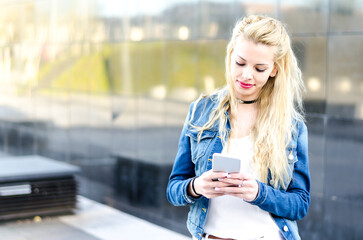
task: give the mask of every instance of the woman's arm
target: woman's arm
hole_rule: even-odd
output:
[[[199,195],[195,194],[191,186],[191,182],[195,176],[195,166],[192,160],[192,154],[193,148],[191,145],[191,140],[188,133],[190,119],[192,115],[193,107],[195,103],[192,103],[180,137],[178,147],[178,151],[170,177],[167,189],[167,197],[170,203],[177,206],[191,204],[202,195],[207,198],[212,198],[223,195],[223,193],[219,193],[214,190],[217,187],[225,187],[230,186],[230,184],[212,180],[225,177],[225,173],[221,172],[217,172],[207,171],[203,173],[194,180],[194,188]],[[205,111],[208,102],[204,101],[200,101],[195,112],[193,119],[193,121],[198,121],[201,117],[205,118],[205,113],[209,114],[210,111]],[[212,105],[208,106],[212,108]]]
[[[256,199],[251,203],[258,206],[262,209],[271,213],[277,216],[293,220],[300,220],[306,215],[310,204],[310,179],[308,155],[308,135],[306,126],[303,122],[299,122],[299,133],[297,143],[297,155],[298,161],[295,163],[293,175],[293,179],[286,191],[281,190],[277,190],[267,184],[259,182],[259,192]]]
[[[189,136],[187,136],[187,129],[190,119],[193,108],[193,102],[191,105],[186,119],[179,139],[178,150],[173,167],[172,172],[169,178],[169,182],[167,188],[167,198],[170,203],[176,206],[180,206],[189,204],[194,203],[195,199],[189,196],[188,191],[188,186],[190,182],[195,175],[195,171],[194,170],[195,166],[191,160],[191,149]]]

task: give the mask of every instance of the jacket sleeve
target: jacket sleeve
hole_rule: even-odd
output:
[[[179,141],[178,150],[173,167],[169,180],[167,188],[167,198],[170,203],[176,206],[181,206],[194,203],[196,199],[193,198],[187,194],[187,188],[190,182],[195,175],[195,168],[194,164],[191,159],[191,149],[189,136],[187,136],[187,130],[188,124],[190,120],[193,107],[193,102],[190,107],[189,112],[184,124]]]
[[[259,187],[259,192],[257,198],[251,203],[258,206],[262,209],[280,217],[292,220],[300,220],[306,215],[310,204],[310,176],[309,172],[308,149],[307,130],[306,126],[303,122],[299,122],[298,127],[299,133],[297,141],[297,155],[298,161],[295,163],[293,175],[293,179],[286,191],[274,189],[274,188],[258,181]]]

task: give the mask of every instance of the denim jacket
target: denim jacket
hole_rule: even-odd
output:
[[[307,213],[310,202],[310,181],[308,157],[307,128],[303,121],[297,121],[295,125],[296,126],[286,150],[287,159],[289,168],[289,178],[285,180],[285,190],[281,186],[276,189],[272,187],[273,181],[269,176],[267,184],[257,180],[259,187],[259,191],[255,200],[251,203],[270,213],[285,238],[289,240],[293,240],[300,239],[297,226],[296,221],[302,219]],[[202,175],[204,172],[210,170],[212,166],[212,154],[222,152],[223,148],[217,125],[208,130],[203,131],[200,141],[197,140],[197,132],[193,130],[189,123],[195,103],[192,103],[179,140],[178,149],[172,172],[170,176],[167,191],[167,197],[170,203],[176,206],[181,206],[190,205],[190,209],[187,221],[187,227],[191,234],[199,240],[202,239],[204,226],[208,210],[209,200],[203,196],[197,199],[188,195],[187,190],[188,185],[193,177]],[[217,107],[219,98],[216,94],[198,101],[192,122],[193,125],[202,126],[208,121],[210,113]],[[230,129],[230,125],[228,112],[226,112],[228,118],[227,127],[229,133]]]

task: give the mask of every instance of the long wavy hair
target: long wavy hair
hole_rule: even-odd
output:
[[[303,120],[302,92],[304,88],[301,72],[298,66],[296,58],[291,47],[290,37],[282,23],[275,19],[268,17],[251,15],[244,18],[236,23],[231,39],[227,47],[225,62],[226,72],[225,70],[226,84],[225,88],[216,92],[219,96],[220,100],[216,109],[210,114],[208,122],[203,126],[194,126],[200,138],[203,131],[212,128],[217,122],[223,146],[225,146],[229,138],[228,135],[227,125],[228,117],[225,112],[237,109],[237,103],[233,88],[233,80],[231,74],[231,57],[237,42],[243,37],[257,43],[263,44],[276,48],[274,63],[277,69],[277,73],[274,77],[270,77],[261,90],[258,102],[257,101],[258,112],[255,124],[251,130],[250,135],[254,143],[254,154],[253,159],[260,181],[267,183],[269,173],[271,174],[272,184],[276,189],[278,186],[287,187],[284,182],[288,175],[288,161],[286,157],[286,148],[291,138],[296,123],[298,119]],[[194,106],[197,107],[196,103],[207,96],[201,96],[196,102]],[[230,114],[233,123],[233,114]]]

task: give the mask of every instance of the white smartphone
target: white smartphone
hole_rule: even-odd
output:
[[[219,153],[215,153],[213,154],[212,165],[212,169],[214,172],[219,171],[230,173],[240,172],[240,169],[241,163],[240,159],[228,156]]]

